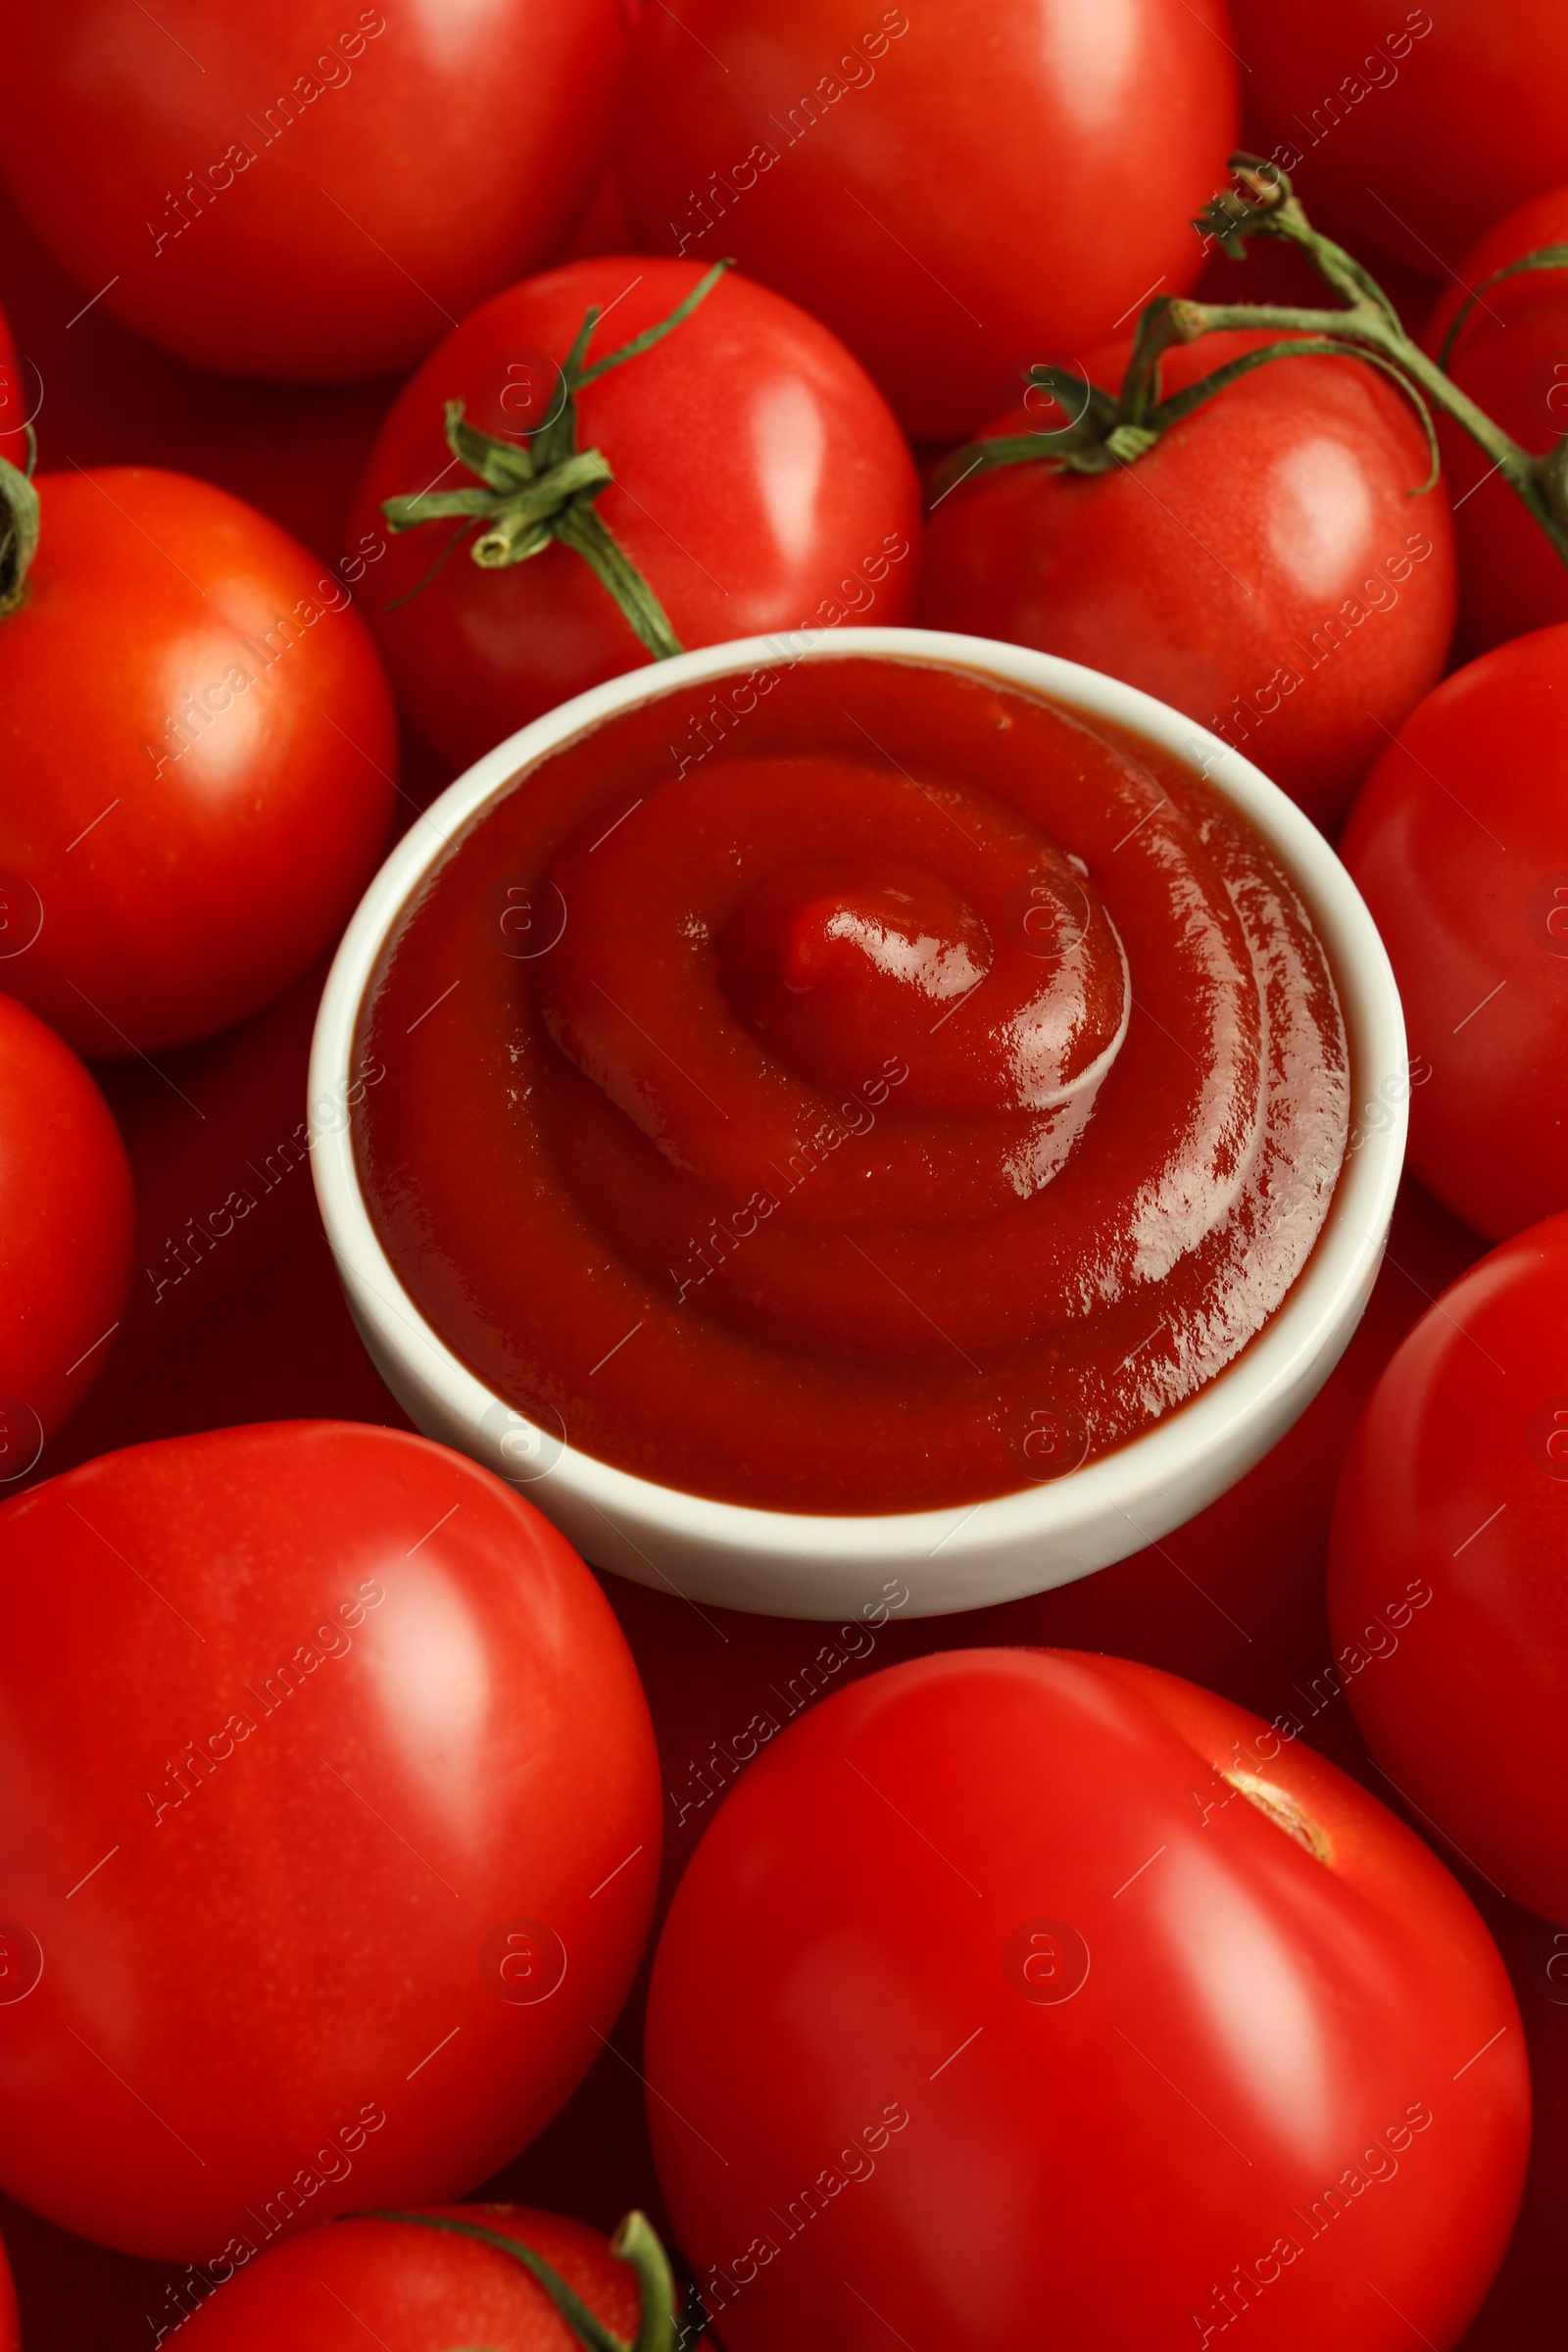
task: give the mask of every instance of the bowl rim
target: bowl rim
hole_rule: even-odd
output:
[[[1179,1522],[1168,1518],[1147,1535],[1136,1510],[1235,1449],[1244,1424],[1288,1425],[1340,1354],[1363,1308],[1383,1251],[1404,1154],[1407,1103],[1372,1092],[1404,1062],[1406,1032],[1392,964],[1365,903],[1326,836],[1234,746],[1150,695],[1108,675],[1037,650],[956,632],[870,625],[797,629],[731,640],[636,668],[571,699],[505,739],[458,777],[396,843],[366,891],[339,944],[321,997],[310,1057],[309,1121],[314,1176],[325,1233],[356,1316],[421,1393],[437,1393],[446,1426],[479,1435],[481,1424],[533,1427],[453,1352],[403,1288],[373,1229],[355,1167],[350,1110],[351,1064],[362,1003],[392,926],[453,839],[527,766],[639,704],[722,677],[812,660],[876,659],[962,670],[1047,697],[1079,717],[1108,722],[1187,763],[1247,817],[1284,865],[1325,948],[1345,1020],[1350,1072],[1352,1132],[1328,1213],[1306,1264],[1263,1329],[1205,1386],[1139,1437],[1062,1476],[979,1501],[911,1511],[821,1514],[718,1500],[622,1470],[544,1431],[544,1467],[527,1466],[525,1488],[551,1516],[557,1500],[601,1517],[622,1538],[627,1523],[652,1537],[760,1561],[856,1559],[858,1577],[948,1551],[945,1571],[1016,1551],[1020,1544],[1070,1543],[1113,1512],[1128,1525],[1122,1557]],[[1381,1125],[1360,1129],[1356,1103],[1388,1111]],[[478,1457],[511,1478],[496,1450]]]

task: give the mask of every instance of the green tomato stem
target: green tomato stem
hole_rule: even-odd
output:
[[[485,2225],[451,2216],[402,2211],[382,2211],[352,2217],[413,2225],[473,2239],[511,2257],[528,2271],[550,2299],[585,2352],[674,2352],[674,2280],[664,2250],[646,2216],[635,2209],[621,2220],[611,2242],[612,2254],[633,2267],[638,2282],[640,2318],[637,2337],[630,2345],[602,2323],[554,2268],[524,2242]],[[458,2346],[451,2352],[487,2352],[484,2346]]]
[[[1230,158],[1239,186],[1217,195],[1195,224],[1214,235],[1232,259],[1243,259],[1249,236],[1269,233],[1299,248],[1342,307],[1200,303],[1184,297],[1157,297],[1143,312],[1118,394],[1079,384],[1063,369],[1039,368],[1033,377],[1062,404],[1075,392],[1085,394],[1081,413],[1063,429],[971,443],[950,456],[932,483],[938,496],[969,473],[1028,461],[1090,475],[1140,460],[1177,422],[1255,366],[1287,358],[1332,353],[1359,357],[1394,380],[1418,411],[1434,462],[1425,490],[1437,480],[1438,453],[1432,411],[1440,411],[1468,433],[1522,501],[1568,565],[1568,442],[1537,457],[1524,449],[1447,375],[1443,359],[1436,362],[1407,334],[1392,301],[1354,257],[1311,225],[1283,170],[1245,153]],[[1159,364],[1164,352],[1216,331],[1266,331],[1288,338],[1238,358],[1164,400],[1159,393]],[[1568,265],[1568,247],[1549,247],[1507,266],[1499,274]]]
[[[637,2275],[640,2304],[639,2330],[631,2352],[673,2352],[675,2333],[674,2306],[675,2292],[672,2271],[662,2243],[645,2215],[638,2209],[623,2217],[611,2241],[612,2254],[631,2265]]]
[[[478,476],[482,486],[397,496],[382,503],[382,514],[395,534],[446,516],[464,518],[430,569],[391,610],[420,593],[472,525],[481,525],[469,548],[470,559],[483,569],[500,569],[535,557],[555,541],[573,550],[601,581],[648,651],[660,660],[683,651],[656,591],[594,509],[594,502],[614,477],[601,450],[577,447],[576,398],[583,387],[646,352],[682,323],[734,265],[727,260],[716,263],[666,317],[590,365],[586,353],[601,313],[590,305],[562,368],[562,398],[556,411],[525,446],[487,434],[466,420],[462,400],[445,404],[445,438],[455,457]]]

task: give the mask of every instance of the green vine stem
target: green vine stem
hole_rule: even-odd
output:
[[[388,611],[419,594],[468,530],[481,525],[468,551],[480,568],[501,568],[528,560],[557,540],[579,555],[611,594],[645,647],[659,660],[683,651],[655,590],[596,512],[595,502],[614,477],[601,451],[577,447],[577,393],[608,371],[640,356],[683,323],[734,264],[721,259],[668,316],[609,354],[589,364],[586,351],[602,312],[590,305],[562,368],[561,393],[553,414],[526,444],[492,436],[466,421],[462,400],[445,404],[445,438],[452,452],[484,485],[397,496],[383,502],[381,512],[395,534],[440,518],[463,518],[428,572]]]
[[[1488,274],[1459,307],[1446,332],[1439,354],[1439,365],[1446,371],[1454,343],[1465,320],[1489,288],[1506,278],[1522,272],[1568,268],[1568,244],[1555,244],[1532,250]]]
[[[27,463],[25,472],[0,457],[0,617],[12,612],[25,600],[27,572],[36,554],[40,530],[40,502],[31,478],[36,463],[36,443],[30,424],[25,428],[27,444]]]
[[[1057,429],[972,442],[950,455],[932,483],[938,496],[971,474],[1013,464],[1043,462],[1057,469],[1093,475],[1138,460],[1175,423],[1251,368],[1287,358],[1331,353],[1360,357],[1389,376],[1409,399],[1422,422],[1434,464],[1423,491],[1437,479],[1437,446],[1432,411],[1440,411],[1468,432],[1524,503],[1568,564],[1568,439],[1537,457],[1518,444],[1448,377],[1444,360],[1435,362],[1406,332],[1391,300],[1351,255],[1311,225],[1285,172],[1272,163],[1241,152],[1230,159],[1237,185],[1218,194],[1194,224],[1216,238],[1231,258],[1242,259],[1250,235],[1269,234],[1298,247],[1342,307],[1318,310],[1281,305],[1204,304],[1183,297],[1157,297],[1142,313],[1120,389],[1114,394],[1056,367],[1036,366],[1030,376],[1068,412],[1069,423]],[[1217,331],[1266,330],[1287,338],[1242,355],[1167,399],[1160,396],[1159,363],[1165,351]],[[1549,246],[1496,273],[1568,265],[1568,248]]]
[[[429,2228],[482,2242],[517,2261],[535,2278],[586,2352],[675,2352],[674,2283],[670,2266],[658,2236],[645,2215],[635,2210],[623,2217],[611,2241],[611,2252],[633,2269],[637,2278],[640,2316],[637,2335],[630,2345],[600,2321],[550,2263],[521,2241],[482,2224],[420,2212],[383,2211],[356,2217]],[[451,2352],[487,2352],[486,2346],[454,2346]]]

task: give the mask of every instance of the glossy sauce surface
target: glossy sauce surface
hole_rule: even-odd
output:
[[[411,1298],[478,1377],[558,1437],[622,1468],[708,1495],[795,1510],[871,1512],[964,1502],[1059,1476],[1140,1433],[1200,1390],[1263,1327],[1303,1266],[1326,1214],[1346,1144],[1348,1081],[1344,1029],[1328,962],[1293,887],[1253,829],[1196,775],[1148,746],[976,674],[906,662],[837,659],[741,675],[628,711],[528,769],[455,840],[394,927],[362,1012],[359,1057],[379,1074],[356,1111],[356,1155],[373,1226]]]

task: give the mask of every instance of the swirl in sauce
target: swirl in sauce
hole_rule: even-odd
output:
[[[488,1386],[603,1460],[695,1493],[791,1510],[871,1512],[969,1501],[1058,1475],[1141,1433],[1207,1384],[1266,1324],[1305,1263],[1328,1209],[1346,1145],[1348,1077],[1342,1017],[1324,952],[1286,874],[1248,821],[1200,778],[1146,744],[969,672],[850,657],[644,704],[542,760],[472,819],[395,924],[362,1015],[359,1053],[386,1069],[355,1114],[360,1177],[382,1247],[418,1308]],[[687,703],[725,710],[728,731],[696,760]]]

